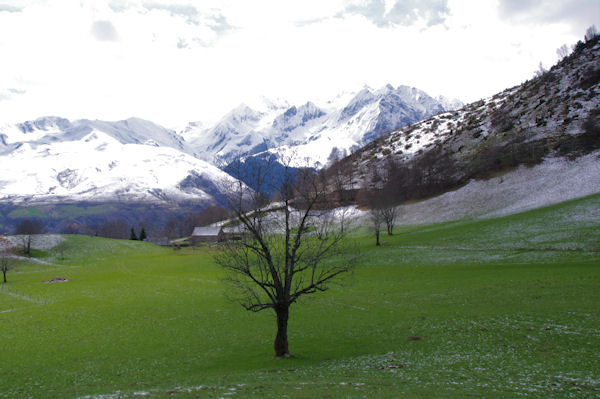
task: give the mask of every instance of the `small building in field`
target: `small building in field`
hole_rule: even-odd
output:
[[[198,245],[201,243],[211,243],[220,242],[224,240],[223,230],[222,227],[195,227],[193,231],[189,241],[191,245]]]

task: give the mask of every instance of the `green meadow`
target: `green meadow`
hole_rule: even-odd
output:
[[[349,238],[362,255],[356,269],[325,292],[305,297],[291,308],[289,331],[291,359],[274,359],[275,316],[271,312],[249,313],[227,299],[222,272],[213,262],[211,247],[175,251],[145,243],[68,235],[64,254],[55,249],[34,252],[42,263],[20,262],[8,275],[9,282],[0,287],[0,398],[254,398],[275,397],[304,398],[425,398],[600,397],[600,195],[506,217],[396,228],[394,236],[382,236],[383,247],[375,247],[374,237],[361,229]],[[43,283],[55,277],[70,279],[59,283]]]

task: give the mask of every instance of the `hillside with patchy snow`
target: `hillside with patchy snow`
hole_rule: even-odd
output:
[[[339,175],[341,171],[348,171],[351,186],[384,192],[397,203],[405,201],[429,198],[466,185],[476,187],[484,197],[493,191],[486,185],[473,182],[496,178],[524,165],[534,169],[539,165],[554,165],[535,170],[550,175],[536,181],[554,181],[552,174],[570,178],[562,184],[553,183],[555,187],[570,191],[569,195],[554,198],[560,200],[600,192],[600,184],[572,161],[584,157],[586,168],[598,171],[600,140],[600,43],[598,37],[584,43],[580,41],[571,54],[540,76],[488,98],[468,105],[459,110],[442,113],[391,133],[372,142],[331,168],[330,175]],[[520,180],[521,190],[540,190],[526,180]],[[490,199],[480,212],[492,211],[488,207],[495,202]],[[588,178],[576,180],[571,169]],[[514,198],[515,211],[523,209]],[[542,197],[543,192],[531,192]],[[462,212],[452,212],[457,218]],[[498,190],[495,195],[504,195]]]
[[[596,152],[571,160],[566,157],[550,158],[533,167],[522,166],[501,176],[479,180],[472,180],[463,187],[423,201],[401,205],[399,209],[398,224],[407,225],[436,223],[466,218],[482,218],[502,216],[525,211],[599,193],[600,189],[600,152]],[[600,220],[600,209],[589,209],[590,220]]]

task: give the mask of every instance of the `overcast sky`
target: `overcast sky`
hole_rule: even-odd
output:
[[[178,127],[195,120],[215,120],[240,103],[261,96],[283,98],[294,104],[331,97],[343,91],[356,91],[366,84],[377,89],[386,84],[415,86],[435,96],[442,94],[469,102],[488,96],[532,77],[540,61],[548,68],[557,61],[556,49],[564,44],[570,46],[583,37],[587,27],[594,24],[600,28],[600,0],[586,0],[233,0],[170,1],[165,0],[0,0],[0,122],[21,121],[47,115],[81,118],[117,120],[135,116],[151,120],[169,127]]]

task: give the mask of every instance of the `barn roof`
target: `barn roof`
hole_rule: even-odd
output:
[[[193,231],[192,236],[218,236],[221,230],[221,227],[195,227]]]

